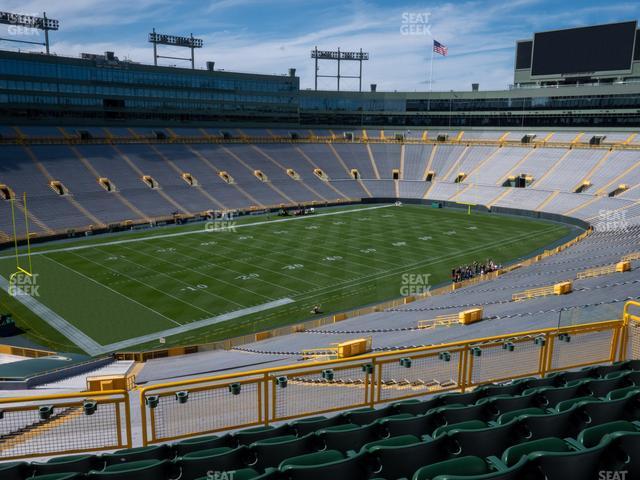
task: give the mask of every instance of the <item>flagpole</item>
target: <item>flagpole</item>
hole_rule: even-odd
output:
[[[428,111],[430,111],[430,103],[432,88],[433,67],[434,53],[434,49],[433,40],[432,38],[431,58],[430,63],[429,84],[429,94],[430,94],[428,98]]]

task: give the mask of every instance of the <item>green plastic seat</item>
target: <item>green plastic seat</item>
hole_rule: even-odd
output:
[[[185,439],[172,445],[176,457],[180,457],[188,453],[195,451],[208,449],[225,446],[231,446],[234,442],[228,434],[221,437],[214,435],[208,436]]]
[[[102,459],[105,461],[107,466],[120,463],[147,460],[160,460],[169,459],[171,456],[171,450],[168,445],[162,444],[164,445],[156,445],[119,450],[115,452],[102,455]]]
[[[566,452],[571,451],[569,444],[562,439],[554,437],[549,437],[512,446],[506,449],[501,456],[502,460],[509,468],[519,462],[522,457],[534,452],[542,451],[545,452]]]
[[[616,432],[637,432],[638,428],[631,422],[623,420],[619,420],[586,428],[580,432],[577,438],[578,442],[587,448],[594,447],[599,444],[604,436]]]
[[[85,476],[89,480],[163,480],[169,477],[169,462],[166,460],[141,460],[139,461],[120,463],[107,466],[103,471],[91,471]]]
[[[181,480],[191,480],[205,475],[210,471],[228,471],[241,469],[247,467],[246,461],[249,456],[249,451],[247,446],[241,446],[234,449],[227,447],[220,447],[203,451],[191,452],[182,457],[175,460],[174,465],[175,469],[179,470],[179,476]]]
[[[22,480],[27,476],[27,472],[29,469],[27,462],[8,462],[6,463],[0,463],[0,478],[8,480]]]
[[[189,459],[197,459],[202,458],[224,454],[233,451],[234,449],[230,447],[218,447],[210,449],[196,451],[185,454],[182,458]]]
[[[380,432],[381,428],[376,422],[362,426],[354,424],[339,425],[320,430],[315,433],[322,448],[346,452],[350,450],[357,451],[365,444],[382,438]]]
[[[505,424],[509,422],[514,419],[523,415],[543,415],[546,413],[544,409],[536,407],[532,407],[528,408],[520,409],[517,410],[506,412],[501,415],[497,418],[497,424]]]
[[[286,435],[292,433],[292,428],[287,423],[276,427],[272,425],[247,428],[234,433],[233,436],[238,443],[238,445],[249,445],[259,440],[274,437]]]
[[[290,425],[293,430],[301,437],[321,429],[340,424],[346,423],[347,419],[341,415],[337,415],[332,417],[319,416],[306,418],[294,421]]]
[[[365,407],[348,411],[342,414],[350,423],[360,425],[365,425],[384,417],[390,414],[394,413],[393,407],[389,406],[377,409],[368,407]]]
[[[285,467],[296,466],[312,466],[325,464],[345,459],[345,455],[336,450],[327,450],[320,452],[316,452],[299,456],[291,457],[281,462],[278,468],[283,471]]]
[[[417,470],[413,475],[412,480],[430,480],[440,475],[461,475],[465,476],[478,475],[483,475],[492,471],[484,459],[474,456],[463,457],[451,459],[425,466]]]
[[[93,469],[103,468],[104,464],[101,460],[100,462],[97,457],[93,455],[75,455],[71,456],[56,457],[51,459],[46,462],[32,462],[31,465],[35,475],[44,475],[58,473],[67,473],[72,472],[85,473]]]
[[[589,402],[596,402],[601,401],[597,398],[592,396],[583,396],[561,401],[555,406],[555,410],[559,412],[563,412],[571,408],[576,405],[580,405]]]
[[[471,420],[467,421],[453,424],[444,425],[435,429],[432,435],[435,439],[453,430],[474,430],[483,429],[488,427],[487,423],[479,420]]]
[[[359,454],[343,458],[339,458],[332,454],[336,460],[323,463],[316,463],[319,459],[318,454],[312,454],[306,457],[314,457],[316,458],[298,460],[294,463],[288,463],[279,467],[279,469],[287,480],[338,480],[342,479],[349,480],[363,480],[372,477],[372,467],[369,460],[368,453],[364,452]]]
[[[312,433],[302,437],[297,437],[294,435],[289,435],[265,439],[255,442],[249,446],[250,457],[247,461],[248,466],[260,471],[270,467],[276,467],[283,461],[290,457],[311,453],[317,450],[318,442],[316,436]]]
[[[629,386],[614,390],[609,392],[606,397],[607,400],[614,400],[626,397],[626,396],[631,394],[631,392],[640,392],[640,386]]]
[[[78,472],[71,473],[67,472],[65,473],[57,473],[41,475],[36,476],[32,477],[28,477],[29,480],[69,480],[80,479],[84,478],[83,474]],[[3,476],[3,480],[5,480]]]
[[[396,436],[370,442],[362,446],[361,451],[368,451],[372,448],[378,446],[401,446],[410,445],[422,441],[417,437],[413,435],[402,435],[400,436]]]

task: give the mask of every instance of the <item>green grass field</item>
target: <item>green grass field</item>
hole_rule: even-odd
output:
[[[319,304],[326,314],[402,296],[403,274],[428,274],[430,286],[449,282],[451,268],[460,264],[488,258],[505,263],[527,256],[570,235],[570,229],[564,225],[536,220],[446,209],[439,210],[421,206],[360,206],[317,210],[316,215],[304,217],[244,217],[225,230],[205,232],[202,224],[91,238],[83,241],[44,245],[34,249],[33,272],[37,274],[38,300],[102,346],[148,335],[126,349],[159,348],[159,336],[166,336],[166,345],[201,343],[267,329],[307,319],[313,306]],[[19,323],[35,341],[65,350],[76,349],[61,334],[3,292],[0,307],[12,310]],[[15,269],[15,258],[5,251],[0,261],[0,274],[6,279]],[[168,336],[164,332],[207,319],[213,324]],[[257,311],[243,311],[253,306]]]

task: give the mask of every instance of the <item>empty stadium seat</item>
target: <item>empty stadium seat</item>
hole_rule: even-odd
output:
[[[210,471],[227,471],[241,469],[247,467],[247,461],[250,456],[248,447],[243,446],[233,449],[229,447],[219,447],[207,450],[191,452],[175,460],[175,466],[179,473],[179,477],[183,480],[192,480],[205,475]]]
[[[138,461],[128,462],[107,466],[103,471],[92,471],[88,473],[86,479],[91,480],[162,480],[170,477],[170,463],[166,460],[140,460]]]
[[[287,480],[318,480],[337,479],[366,480],[370,478],[371,474],[371,467],[366,453],[362,453],[355,455],[345,457],[342,453],[335,450],[327,450],[327,451],[290,458],[281,464],[279,468]]]

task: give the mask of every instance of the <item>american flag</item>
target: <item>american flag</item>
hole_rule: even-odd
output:
[[[443,56],[446,56],[448,52],[448,48],[444,45],[435,40],[433,42],[433,51]]]

